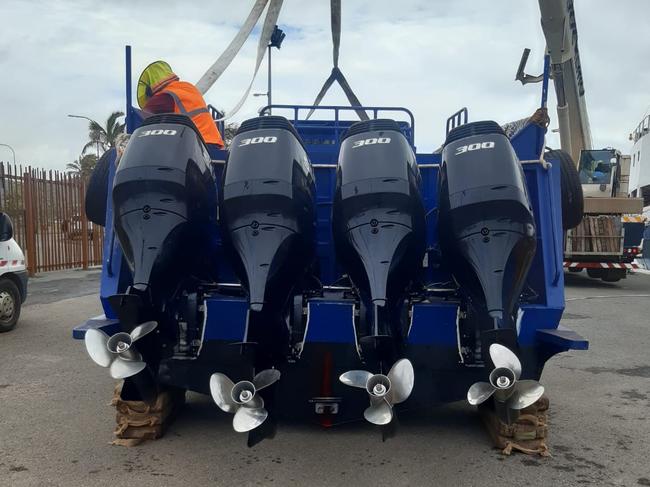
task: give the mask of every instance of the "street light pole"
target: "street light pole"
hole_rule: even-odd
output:
[[[15,166],[16,161],[15,156],[15,152],[12,146],[8,145],[9,144],[0,143],[0,146],[6,147],[10,149],[12,153],[13,157],[13,163]]]
[[[271,63],[272,43],[269,43],[268,48],[268,80],[267,97],[269,109],[269,114],[271,114],[272,96],[272,65]]]
[[[283,41],[286,35],[276,24],[272,33],[268,47],[268,81],[267,98],[269,109],[269,114],[271,114],[272,96],[272,66],[271,57],[272,47],[280,48]]]
[[[78,118],[87,120],[92,123],[97,123],[95,124],[99,125],[97,122],[88,117],[79,115],[68,114],[67,116],[73,118]],[[97,159],[99,159],[100,155],[99,151],[100,153],[99,147],[100,143],[98,139],[96,142],[96,149]]]

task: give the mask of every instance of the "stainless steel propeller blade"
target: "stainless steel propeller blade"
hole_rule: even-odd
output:
[[[512,409],[521,410],[533,404],[543,396],[545,388],[535,380],[523,380],[516,383],[515,392],[508,402],[508,406]]]
[[[263,389],[271,385],[276,382],[280,379],[280,374],[279,370],[275,369],[266,369],[256,374],[253,380],[253,384],[258,391]]]
[[[391,405],[383,398],[379,400],[371,400],[371,404],[364,412],[364,418],[370,423],[378,425],[385,425],[390,423],[393,418],[393,410]]]
[[[102,367],[109,368],[110,375],[115,379],[124,379],[135,375],[145,369],[147,365],[142,359],[141,355],[133,347],[133,343],[150,333],[158,326],[156,321],[149,321],[135,327],[131,333],[120,332],[109,337],[106,333],[97,329],[86,330],[85,343],[87,351],[92,360]]]
[[[86,331],[84,342],[85,341],[87,352],[93,361],[102,367],[109,367],[113,361],[113,357],[106,346],[109,339],[108,335],[102,331],[97,329],[90,329]]]
[[[352,370],[344,373],[338,378],[343,384],[353,387],[365,389],[370,398],[370,405],[364,412],[364,418],[371,423],[378,425],[385,425],[391,422],[393,418],[393,405],[403,402],[410,396],[414,385],[414,370],[411,363],[408,359],[401,359],[396,362],[387,375],[379,374],[373,374],[367,371],[359,370]]]
[[[267,369],[256,374],[252,381],[241,381],[234,384],[228,377],[221,373],[213,373],[210,379],[210,388],[213,399],[219,408],[228,413],[234,413],[233,424],[234,430],[238,432],[247,432],[260,426],[268,416],[268,412],[264,407],[264,400],[257,394],[259,390],[269,387],[280,379],[280,372],[275,369]]]
[[[516,355],[506,347],[495,343],[490,346],[489,353],[495,368],[489,373],[489,382],[477,382],[470,387],[467,394],[467,400],[472,406],[481,404],[493,396],[498,403],[502,403],[507,409],[519,410],[529,406],[536,402],[544,394],[544,387],[534,380],[519,380],[522,370],[521,363]]]
[[[354,387],[361,388],[365,389],[368,381],[373,375],[370,372],[362,370],[351,370],[342,374],[339,379],[343,384]]]
[[[149,321],[141,324],[137,326],[131,331],[130,335],[133,342],[137,341],[146,335],[154,331],[157,326],[157,322],[153,321]]]
[[[473,384],[468,391],[467,397],[468,401],[471,405],[476,405],[480,404],[484,402],[492,396],[495,391],[494,387],[490,383],[486,382],[478,382]]]
[[[135,361],[123,359],[119,357],[110,364],[109,372],[112,378],[117,379],[124,379],[135,375],[145,369],[147,365],[144,361]]]
[[[494,364],[495,368],[506,368],[512,370],[517,380],[519,379],[522,369],[521,363],[517,356],[508,348],[498,343],[494,343],[490,346],[489,351],[490,357]]]
[[[398,404],[404,402],[411,394],[414,384],[414,370],[410,361],[406,359],[401,359],[395,363],[387,375],[391,383],[391,404]]]
[[[225,412],[231,413],[235,413],[239,406],[231,397],[231,393],[234,387],[234,383],[226,376],[220,373],[213,373],[210,379],[210,389],[212,397],[217,406]]]
[[[347,386],[356,387],[363,389],[365,389],[368,382],[372,376],[372,374],[366,370],[348,370],[347,372],[343,373],[339,379],[342,382]]]
[[[266,409],[262,408],[258,408],[240,407],[235,414],[233,420],[233,427],[236,432],[248,432],[260,426],[268,417],[268,413]]]

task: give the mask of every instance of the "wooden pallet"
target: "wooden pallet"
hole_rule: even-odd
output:
[[[173,421],[185,403],[185,394],[183,390],[175,389],[168,389],[160,391],[152,404],[148,404],[142,401],[125,400],[121,397],[123,381],[116,386],[111,404],[116,410],[116,428],[114,432],[116,438],[111,443],[115,445],[126,446],[135,446],[147,440],[154,440],[163,436],[167,428]]]
[[[519,417],[511,424],[504,423],[496,414],[490,402],[482,404],[478,409],[482,420],[496,448],[500,449],[504,455],[510,455],[514,450],[530,455],[551,456],[546,441],[548,436],[547,415],[549,404],[548,398],[544,396],[531,406],[520,411]]]

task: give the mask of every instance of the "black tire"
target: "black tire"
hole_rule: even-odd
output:
[[[576,166],[570,155],[566,152],[561,150],[550,150],[545,155],[545,160],[558,160],[560,164],[561,180],[562,222],[564,230],[572,229],[579,225],[582,220],[584,211],[584,201],[582,188]]]
[[[601,279],[604,275],[604,269],[592,268],[587,268],[587,273],[589,277],[596,279]]]
[[[101,156],[94,169],[88,182],[85,198],[85,210],[87,218],[92,222],[98,225],[105,226],[106,212],[106,203],[108,195],[108,181],[110,166],[115,159],[116,149],[110,149]]]
[[[18,288],[14,282],[9,279],[5,278],[0,280],[0,332],[7,332],[11,330],[15,327],[20,316],[22,299]]]
[[[601,279],[605,282],[617,282],[626,277],[626,269],[608,269],[603,272]]]

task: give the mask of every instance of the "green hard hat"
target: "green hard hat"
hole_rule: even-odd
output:
[[[151,96],[159,89],[167,83],[178,78],[168,63],[162,60],[158,60],[148,65],[143,71],[138,81],[137,88],[137,98],[140,109],[144,107]]]

